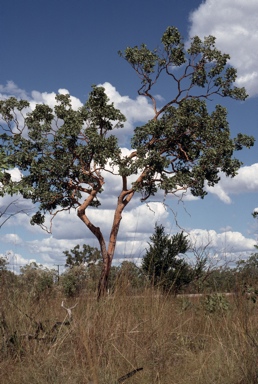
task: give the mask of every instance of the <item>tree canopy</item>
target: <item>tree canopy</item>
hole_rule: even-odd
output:
[[[215,38],[210,36],[202,41],[198,36],[192,39],[189,48],[185,47],[182,37],[176,28],[170,26],[162,36],[160,48],[151,50],[144,44],[139,47],[129,47],[120,55],[129,63],[140,78],[142,84],[137,92],[151,101],[153,108],[153,118],[140,127],[136,127],[131,140],[132,152],[127,156],[122,156],[115,133],[117,128],[122,128],[125,117],[109,100],[103,88],[94,86],[84,107],[73,109],[70,96],[62,94],[56,96],[56,106],[52,109],[47,105],[39,104],[28,114],[29,102],[12,98],[0,102],[0,113],[3,132],[0,137],[2,151],[8,158],[9,164],[20,169],[24,176],[17,185],[22,195],[37,204],[38,210],[31,220],[32,224],[44,225],[45,216],[48,212],[54,217],[61,211],[68,211],[73,208],[77,209],[78,216],[99,241],[103,262],[103,267],[99,287],[99,295],[105,293],[123,211],[136,192],[140,192],[144,201],[161,189],[166,194],[189,190],[195,196],[205,197],[206,192],[205,185],[213,186],[219,182],[219,171],[234,178],[241,164],[234,156],[234,152],[253,145],[254,139],[241,133],[235,138],[231,138],[226,109],[218,104],[211,113],[206,103],[214,96],[228,97],[238,100],[245,100],[247,96],[245,90],[234,86],[237,74],[235,69],[228,65],[229,55],[221,53],[215,46]],[[121,176],[121,189],[117,196],[117,200],[112,227],[107,242],[102,232],[87,215],[87,208],[100,206],[98,195],[105,192],[105,172]],[[159,109],[153,88],[163,74],[176,85],[174,94]],[[135,175],[134,182],[129,185],[128,177]]]

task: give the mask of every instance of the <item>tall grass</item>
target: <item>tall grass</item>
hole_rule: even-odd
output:
[[[83,294],[76,299],[65,300],[65,306],[69,307],[79,302],[73,310],[73,320],[69,322],[66,311],[61,307],[62,293],[54,291],[36,298],[27,293],[13,289],[3,288],[1,293],[0,322],[1,341],[0,348],[0,383],[7,384],[85,384],[112,384],[119,383],[118,379],[137,368],[144,368],[130,378],[124,379],[124,383],[147,384],[205,384],[209,383],[234,384],[250,384],[258,382],[258,318],[257,305],[245,296],[239,295],[222,299],[228,301],[226,306],[216,304],[211,307],[204,297],[190,298],[185,296],[176,298],[159,294],[151,289],[146,289],[138,296],[127,292],[121,284],[112,295],[98,302],[94,298]]]

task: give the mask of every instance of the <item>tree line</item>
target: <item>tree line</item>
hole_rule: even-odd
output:
[[[256,300],[258,292],[258,253],[254,252],[247,260],[240,260],[236,262],[235,266],[230,268],[227,264],[212,265],[206,252],[199,251],[195,258],[186,256],[188,251],[193,252],[189,241],[183,232],[170,236],[166,234],[164,226],[156,224],[154,232],[151,236],[140,266],[130,261],[123,261],[120,266],[112,266],[110,273],[108,289],[111,294],[117,289],[124,293],[140,295],[146,288],[154,289],[158,292],[170,295],[203,293],[207,294],[216,293],[238,292],[247,293]],[[48,268],[34,262],[21,267],[19,276],[8,270],[8,262],[6,258],[0,258],[0,284],[2,288],[6,286],[13,286],[28,292],[37,298],[60,291],[67,297],[76,297],[83,293],[90,296],[94,295],[98,289],[99,278],[101,274],[103,262],[100,251],[96,248],[85,244],[81,246],[77,244],[72,250],[62,252],[66,258],[66,270],[59,276],[57,270]]]

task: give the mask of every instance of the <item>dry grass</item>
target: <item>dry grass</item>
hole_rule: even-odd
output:
[[[70,325],[59,325],[53,330],[53,325],[57,322],[65,321],[66,313],[61,306],[62,298],[59,293],[35,300],[30,295],[15,291],[3,291],[1,295],[0,320],[1,331],[0,372],[0,382],[4,384],[66,384],[113,384],[118,383],[118,379],[134,369],[144,367],[141,371],[124,381],[128,384],[205,384],[209,383],[234,384],[247,384],[258,383],[258,321],[257,304],[253,303],[245,297],[239,296],[230,299],[229,310],[218,308],[211,314],[203,304],[203,298],[192,299],[158,295],[147,289],[141,297],[132,295],[118,289],[113,296],[99,302],[85,295],[78,298],[78,304],[73,311],[73,320]],[[34,338],[40,321],[43,326],[36,339]],[[76,300],[72,300],[67,306],[74,304]]]

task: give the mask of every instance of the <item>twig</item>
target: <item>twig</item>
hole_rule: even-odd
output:
[[[139,368],[138,368],[134,370],[119,378],[117,381],[118,384],[121,383],[122,383],[126,380],[134,375],[139,371],[143,370],[143,367]]]

